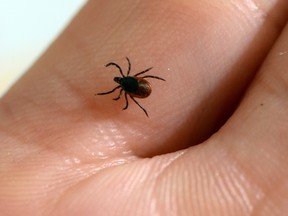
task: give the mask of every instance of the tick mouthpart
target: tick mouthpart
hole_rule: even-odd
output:
[[[122,78],[120,77],[114,77],[114,81],[119,84],[121,84],[121,82]]]

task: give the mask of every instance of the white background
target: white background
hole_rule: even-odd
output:
[[[13,83],[22,75],[57,36],[86,2],[88,0],[22,0],[0,0],[0,97],[4,94]]]

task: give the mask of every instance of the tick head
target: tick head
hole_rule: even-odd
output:
[[[119,84],[121,84],[121,82],[122,78],[120,77],[114,77],[114,81]]]

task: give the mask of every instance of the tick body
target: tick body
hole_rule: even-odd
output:
[[[143,78],[127,76],[123,78],[119,77],[115,77],[114,80],[116,83],[120,84],[122,89],[131,96],[133,97],[140,98],[144,98],[148,97],[151,93],[152,92],[151,85],[148,81]]]
[[[121,75],[121,77],[114,77],[114,81],[119,84],[119,85],[110,91],[96,94],[99,95],[104,95],[109,94],[114,92],[115,90],[120,89],[119,96],[113,99],[114,100],[119,100],[121,97],[124,90],[124,95],[126,103],[126,105],[123,109],[123,111],[127,109],[129,104],[128,101],[127,95],[143,110],[147,117],[148,117],[148,113],[147,112],[134,98],[145,98],[149,96],[151,94],[152,90],[151,85],[146,79],[147,78],[151,78],[158,79],[164,81],[166,81],[164,79],[159,77],[150,75],[146,75],[142,77],[137,77],[151,70],[153,68],[152,67],[138,73],[133,76],[129,76],[129,74],[131,70],[131,65],[130,61],[128,57],[126,57],[126,58],[128,62],[128,69],[127,74],[125,77],[122,70],[120,66],[117,64],[113,62],[107,64],[106,67],[110,66],[114,66],[118,68]]]

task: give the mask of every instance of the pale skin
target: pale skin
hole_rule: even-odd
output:
[[[249,215],[258,216],[285,215],[288,211],[288,171],[288,29],[287,25],[288,4],[286,0],[210,1],[174,0],[118,1],[94,0],[87,4],[58,39],[0,101],[0,214],[10,216],[83,215],[87,216],[134,215],[228,216]],[[151,74],[164,78],[166,82],[150,80],[153,93],[147,98],[138,100],[149,113],[149,119],[131,100],[128,110],[121,111],[125,104],[124,97],[116,102],[111,99],[119,94],[95,97],[95,93],[109,90],[116,86],[112,79],[119,73],[115,67],[104,68],[105,64],[112,61],[119,63],[125,72],[127,65],[125,55],[131,59],[133,74],[152,66]]]

